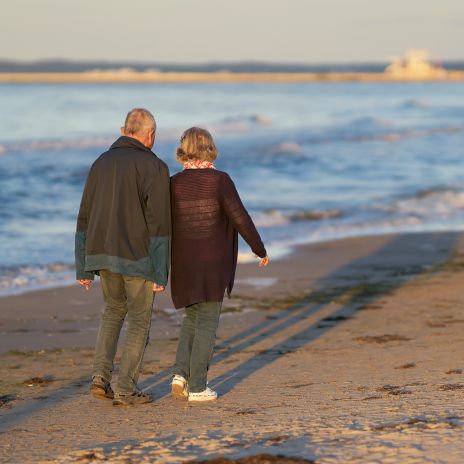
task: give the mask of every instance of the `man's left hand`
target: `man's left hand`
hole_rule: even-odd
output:
[[[88,279],[79,279],[78,282],[80,285],[84,286],[86,290],[90,290],[92,287],[93,281]]]

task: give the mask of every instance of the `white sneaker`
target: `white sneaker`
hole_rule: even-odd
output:
[[[216,400],[218,395],[215,391],[208,387],[203,391],[197,393],[193,392],[189,392],[188,395],[188,401],[211,401]]]
[[[172,380],[171,387],[171,393],[173,397],[180,398],[187,398],[189,395],[187,382],[185,378],[179,375],[174,375]]]

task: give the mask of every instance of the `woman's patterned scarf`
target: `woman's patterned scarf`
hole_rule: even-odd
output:
[[[195,169],[215,169],[214,165],[212,162],[204,160],[196,160],[194,161],[188,161],[184,163],[183,164],[183,168],[184,170]]]

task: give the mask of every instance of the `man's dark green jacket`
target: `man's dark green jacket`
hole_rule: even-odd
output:
[[[159,285],[167,285],[169,267],[171,224],[169,173],[168,166],[152,152],[135,139],[123,136],[95,161],[90,170],[84,190],[78,216],[75,243],[76,273],[77,279],[93,279],[99,270],[105,269],[128,276],[136,276],[155,282]]]

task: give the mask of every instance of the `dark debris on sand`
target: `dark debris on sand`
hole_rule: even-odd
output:
[[[416,364],[413,362],[409,362],[411,363],[408,363],[395,367],[395,369],[408,369],[416,367]]]
[[[0,398],[0,408],[6,405],[10,402],[16,399],[16,396],[12,395],[1,395]]]
[[[461,390],[464,389],[464,384],[446,384],[441,386],[440,385],[440,390],[447,391]]]
[[[43,385],[51,382],[54,380],[52,376],[45,376],[43,377],[33,377],[29,379],[23,381],[22,383],[29,386],[34,386]]]
[[[185,464],[315,464],[315,461],[296,457],[289,457],[281,455],[259,454],[260,455],[249,456],[241,458],[235,459],[231,459],[223,457],[220,457],[207,460],[197,461],[189,461]]]
[[[412,394],[412,391],[401,387],[400,386],[390,385],[384,385],[384,386],[377,388],[377,392],[384,392],[392,396],[396,396]]]
[[[88,451],[90,452],[85,452],[80,455],[76,457],[76,461],[86,461],[86,462],[105,459],[103,458],[105,457],[101,454],[93,451]]]
[[[381,344],[390,342],[395,341],[410,341],[411,339],[407,337],[399,335],[384,334],[386,335],[376,336],[362,336],[354,338],[355,341],[362,343],[374,343]]]
[[[461,369],[451,369],[446,372],[447,375],[456,374],[462,374],[463,372],[463,370]]]
[[[425,429],[430,428],[435,428],[438,424],[444,427],[448,427],[455,428],[460,427],[460,418],[456,416],[447,416],[449,417],[434,419],[422,417],[411,418],[405,421],[394,423],[396,422],[382,424],[372,428],[372,430],[377,431],[399,430],[403,430],[407,428],[421,428]]]

